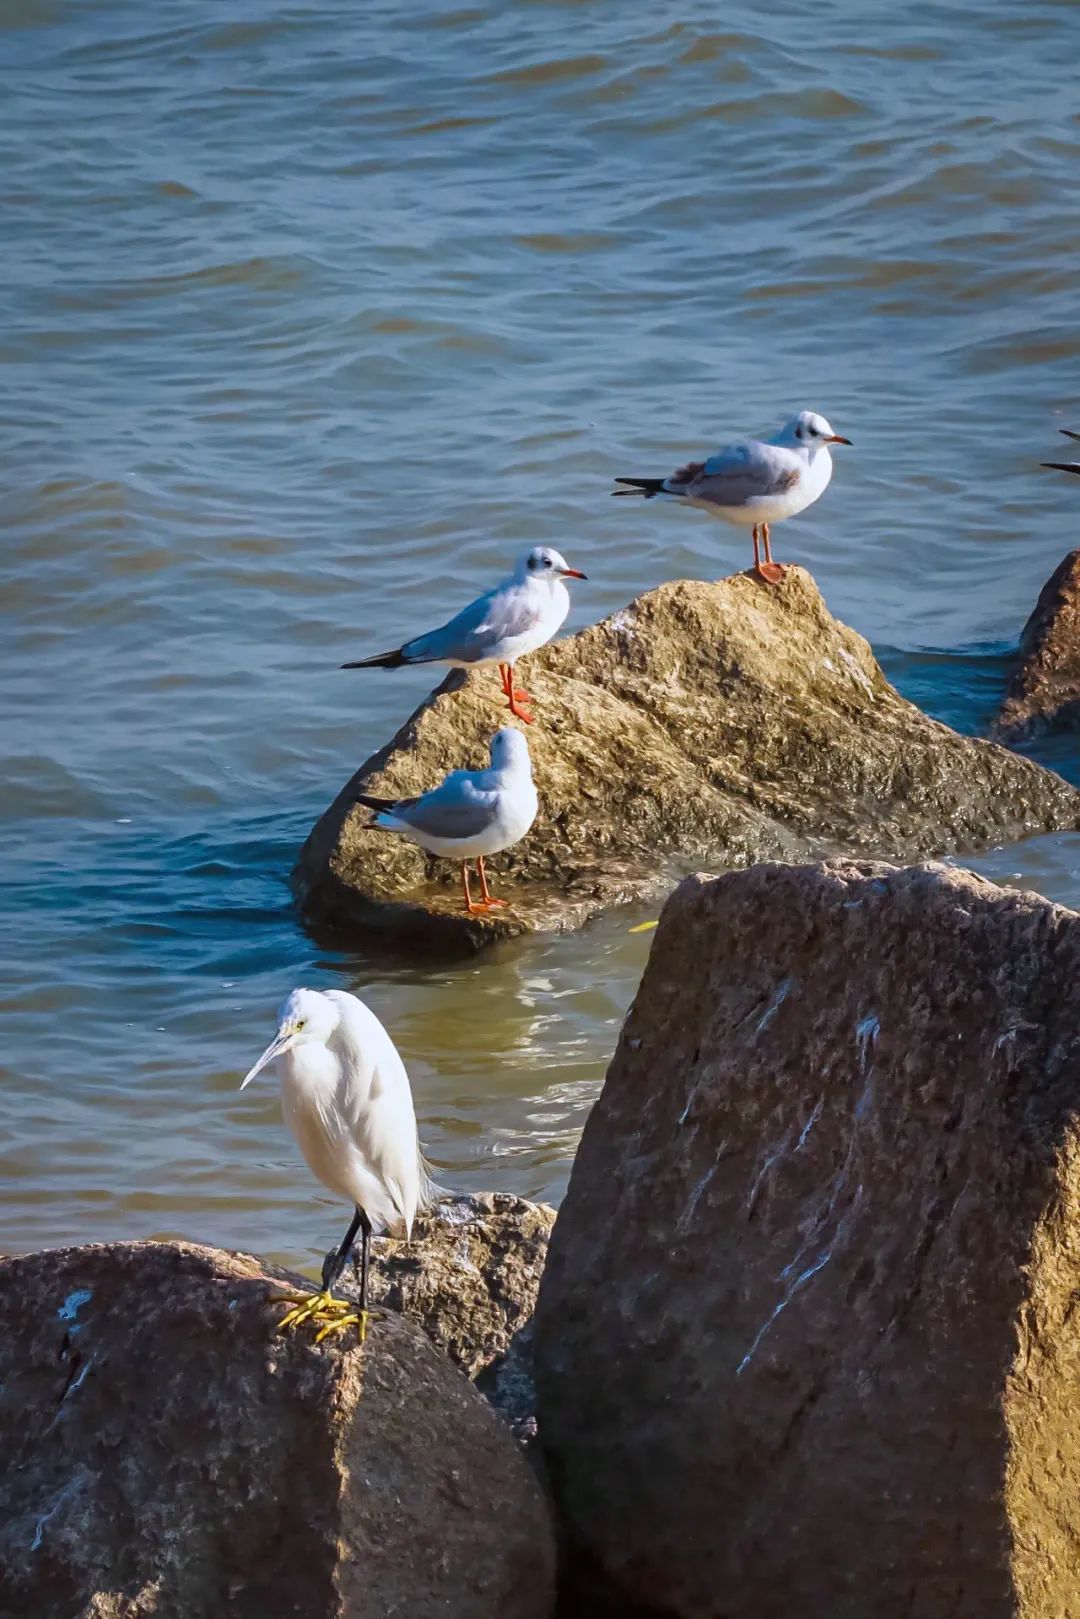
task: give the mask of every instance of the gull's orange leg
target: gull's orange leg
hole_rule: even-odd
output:
[[[528,693],[513,686],[512,666],[508,664],[499,664],[503,694],[507,697],[508,705],[510,712],[527,724],[533,723],[533,716],[517,705],[521,702],[529,701]]]
[[[462,883],[466,910],[471,915],[485,910],[486,906],[481,902],[474,902],[470,892],[467,862],[463,861],[461,867]]]
[[[481,854],[477,860],[477,866],[481,887],[482,901],[487,908],[506,906],[507,902],[492,896],[489,890],[485,870],[484,858]]]
[[[761,528],[765,557],[763,562],[757,558],[757,545],[755,539],[755,568],[760,577],[769,583],[774,585],[779,584],[784,575],[785,569],[773,560],[768,523],[762,523]]]

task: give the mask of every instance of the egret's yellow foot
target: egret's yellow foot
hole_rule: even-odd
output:
[[[271,1302],[288,1304],[292,1307],[279,1323],[277,1331],[311,1322],[335,1321],[341,1315],[350,1313],[354,1307],[346,1301],[335,1299],[326,1289],[301,1297],[281,1296],[274,1298]]]
[[[328,1336],[340,1330],[353,1325],[357,1325],[359,1342],[363,1344],[366,1340],[367,1325],[371,1312],[365,1310],[358,1312],[354,1311],[323,1326],[316,1336],[315,1343],[319,1343]]]

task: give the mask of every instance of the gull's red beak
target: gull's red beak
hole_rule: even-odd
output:
[[[825,443],[832,443],[846,445],[850,447],[852,441],[845,437],[838,435],[830,435],[825,438]]]
[[[572,568],[566,568],[562,570],[563,576],[575,578],[583,580],[587,580],[587,575],[579,570]]]

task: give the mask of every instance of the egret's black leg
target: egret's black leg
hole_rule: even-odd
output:
[[[358,1207],[343,1240],[336,1252],[327,1255],[322,1270],[322,1287],[324,1292],[331,1293],[341,1274],[344,1269],[355,1241],[357,1230],[365,1226],[369,1233],[371,1228],[366,1216]]]
[[[356,1213],[356,1220],[350,1230],[351,1235],[355,1235],[355,1227],[358,1223],[362,1232],[361,1247],[360,1311],[363,1316],[367,1311],[367,1305],[370,1253],[370,1242],[373,1228],[365,1211],[358,1207]]]

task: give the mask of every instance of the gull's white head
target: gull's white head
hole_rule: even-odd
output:
[[[782,430],[781,442],[814,450],[830,444],[850,445],[850,440],[835,433],[828,420],[818,413],[804,410],[800,412]]]
[[[280,1008],[276,1035],[246,1076],[240,1087],[241,1091],[268,1065],[287,1052],[303,1044],[327,1044],[338,1025],[340,1014],[337,1004],[321,992],[304,988],[294,989]]]
[[[490,746],[491,768],[498,770],[511,770],[531,775],[531,760],[526,736],[514,727],[502,727],[493,737]]]
[[[571,567],[557,550],[549,547],[539,546],[531,549],[518,563],[517,576],[522,579],[537,578],[551,580],[563,578],[576,578],[584,580],[587,576],[578,570]]]

